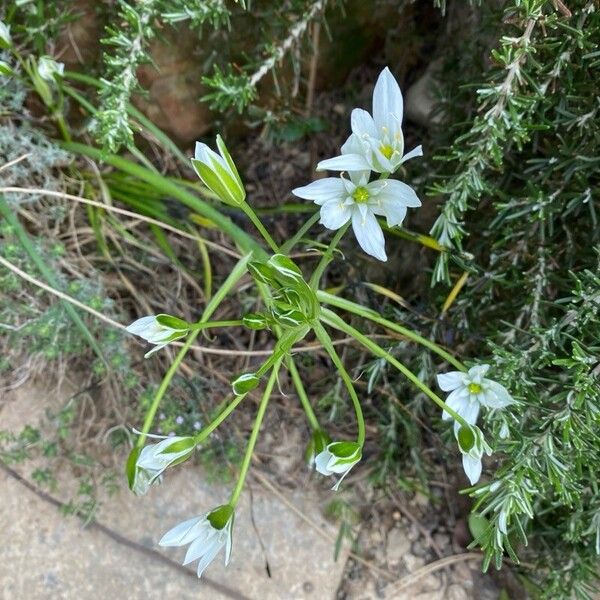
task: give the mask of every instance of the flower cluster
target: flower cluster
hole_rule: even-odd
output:
[[[311,200],[320,206],[320,222],[328,229],[336,230],[350,222],[359,245],[368,254],[382,261],[387,261],[384,236],[376,216],[385,216],[388,228],[401,225],[409,207],[417,208],[422,205],[413,189],[405,183],[388,178],[408,159],[423,155],[421,145],[404,155],[404,138],[402,130],[403,108],[403,98],[398,84],[387,66],[379,76],[374,89],[372,115],[362,109],[356,108],[352,111],[351,120],[352,133],[342,147],[340,156],[319,162],[318,170],[342,171],[339,178],[330,177],[318,180],[306,186],[294,189],[293,193],[300,198]],[[380,174],[379,180],[370,181],[372,172]]]

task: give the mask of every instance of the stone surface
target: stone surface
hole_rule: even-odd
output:
[[[406,555],[410,553],[411,549],[411,544],[404,530],[395,526],[389,532],[387,538],[386,550],[388,561],[392,563],[396,563],[404,559]]]
[[[405,109],[406,117],[414,122],[427,127],[433,125],[439,125],[443,120],[442,114],[438,112],[434,113],[436,101],[435,93],[436,77],[436,72],[441,68],[441,63],[439,60],[431,63],[423,74],[408,90],[405,101]]]
[[[83,528],[79,519],[61,516],[56,508],[24,487],[13,478],[0,471],[0,598],[26,598],[30,600],[53,598],[125,598],[132,599],[172,597],[218,600],[225,597],[195,577],[111,539],[95,528]],[[222,555],[210,565],[205,576],[230,588],[245,598],[260,600],[326,600],[335,598],[346,560],[345,550],[334,562],[334,543],[322,537],[278,498],[257,483],[242,496],[236,516],[231,564],[225,569]],[[163,533],[179,522],[197,515],[227,501],[230,486],[208,485],[199,468],[189,462],[169,471],[163,483],[141,499],[125,491],[105,500],[97,520],[131,540],[181,562],[186,548],[160,549],[156,543]],[[38,386],[27,385],[7,395],[0,409],[0,421],[16,432],[26,424],[36,424],[35,415],[42,415],[47,402],[56,402]],[[302,488],[295,491],[285,490],[286,499],[321,528],[335,537],[337,529],[325,521],[319,508],[318,491]]]

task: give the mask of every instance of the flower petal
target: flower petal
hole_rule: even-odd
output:
[[[373,98],[373,119],[378,132],[384,127],[395,137],[401,130],[401,126],[403,115],[403,98],[398,83],[387,66],[379,76],[374,89]]]
[[[463,459],[462,459],[464,471],[470,481],[471,485],[475,485],[479,480],[481,475],[482,469],[482,463],[481,458],[473,457],[467,454],[463,454]]]
[[[362,217],[359,210],[352,211],[352,227],[358,242],[362,249],[368,254],[384,262],[388,260],[385,251],[385,241],[382,230],[373,212],[369,210],[366,216]]]
[[[213,544],[209,547],[204,555],[198,564],[197,571],[197,575],[199,579],[202,576],[203,572],[214,559],[216,555],[223,546],[223,541],[217,538]]]
[[[490,365],[482,364],[483,365],[478,365],[471,367],[468,371],[468,375],[470,379],[473,383],[481,384],[482,380],[490,369]]]
[[[451,371],[453,372],[443,373],[437,375],[437,382],[440,388],[444,391],[451,391],[463,385],[464,385],[464,373],[460,371]]]
[[[328,450],[324,450],[316,456],[315,461],[315,467],[318,472],[324,475],[328,476],[332,474],[332,471],[328,467],[329,462],[332,457],[332,455]]]
[[[351,218],[352,212],[351,208],[338,200],[334,200],[326,203],[321,207],[320,216],[320,223],[329,229],[336,230],[345,224]]]
[[[378,137],[378,135],[373,118],[367,111],[359,108],[354,108],[351,114],[351,126],[353,134],[361,138],[366,137]]]
[[[126,331],[135,335],[141,336],[146,333],[148,329],[153,327],[156,323],[156,316],[152,315],[144,317],[138,319],[126,327]]]
[[[382,189],[378,195],[378,200],[387,204],[394,202],[399,203],[407,207],[415,208],[421,206],[421,202],[412,188],[408,185],[400,181],[390,179],[385,181],[386,185]]]
[[[305,186],[293,189],[292,193],[301,198],[314,201],[317,204],[321,205],[329,201],[338,200],[342,199],[345,192],[343,182],[340,177],[329,177],[317,180]]]
[[[446,403],[448,407],[456,412],[461,416],[468,411],[469,400],[464,388],[460,387],[451,392],[446,399]],[[448,412],[444,410],[442,416],[442,420],[448,420],[452,418]]]
[[[483,398],[480,398],[480,402],[485,406],[492,409],[500,409],[514,403],[514,400],[506,388],[502,385],[492,380],[484,379],[482,388],[483,390]]]
[[[423,156],[423,152],[422,147],[421,144],[414,148],[414,149],[407,153],[402,157],[401,164],[413,158],[419,157]]]
[[[206,523],[205,516],[201,516],[190,519],[180,523],[167,532],[161,539],[158,544],[161,546],[181,546],[189,543],[196,538],[201,530],[201,526]]]
[[[368,151],[368,147],[356,134],[351,134],[341,148],[341,152],[343,155],[352,154],[365,155],[365,147]]]
[[[317,171],[329,170],[336,171],[353,171],[370,170],[370,165],[366,158],[361,154],[343,154],[343,155],[321,161],[317,165]]]

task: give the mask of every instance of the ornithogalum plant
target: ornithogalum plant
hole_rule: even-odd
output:
[[[277,245],[248,202],[242,179],[221,137],[217,138],[218,153],[199,143],[192,163],[199,177],[224,203],[243,209],[264,239],[272,254],[242,257],[195,324],[167,314],[143,316],[127,329],[155,346],[146,357],[176,340],[186,340],[153,399],[126,466],[130,486],[139,495],[163,478],[169,468],[189,458],[200,444],[226,419],[250,392],[266,381],[237,482],[227,503],[179,524],[162,537],[161,546],[189,546],[185,563],[199,559],[198,577],[223,547],[229,561],[235,510],[239,500],[268,403],[282,366],[288,368],[312,431],[307,454],[308,462],[322,475],[335,477],[334,491],[361,459],[366,435],[360,397],[330,337],[331,328],[352,337],[376,357],[386,361],[438,405],[444,418],[455,422],[454,432],[465,471],[472,485],[478,482],[482,469],[481,456],[493,452],[475,423],[481,406],[494,410],[505,408],[514,402],[506,388],[487,377],[489,366],[481,364],[467,369],[460,360],[433,342],[359,304],[334,296],[320,289],[321,276],[334,257],[334,250],[350,225],[361,248],[375,259],[386,261],[385,240],[377,217],[385,217],[388,227],[401,226],[408,209],[422,205],[414,189],[393,177],[402,164],[423,154],[420,146],[405,154],[402,128],[403,104],[401,90],[387,67],[380,75],[374,89],[372,115],[358,107],[352,113],[352,133],[338,157],[321,162],[318,168],[341,171],[340,176],[321,179],[293,191],[298,197],[314,201],[320,208],[287,243]],[[238,374],[232,382],[232,392],[218,416],[202,430],[184,437],[166,438],[155,444],[146,444],[158,406],[171,379],[192,344],[202,329],[240,327],[271,330],[275,339],[271,354],[255,371]],[[325,349],[345,386],[354,407],[357,431],[355,439],[331,440],[317,420],[294,362],[293,347],[312,331]],[[416,344],[420,344],[456,370],[438,376],[441,389],[450,393],[446,403],[404,364],[329,307],[340,309],[396,331]],[[264,304],[264,311],[239,315],[239,320],[211,321],[212,315],[237,282],[247,273],[254,279]],[[322,226],[336,231],[309,279],[289,256],[295,245],[320,218]]]

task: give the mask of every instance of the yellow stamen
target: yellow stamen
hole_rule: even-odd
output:
[[[382,154],[389,160],[392,156],[394,152],[393,147],[388,144],[382,144],[379,149]]]
[[[477,394],[481,392],[481,385],[480,385],[476,383],[470,383],[468,386],[469,393],[472,394]]]
[[[356,203],[367,203],[370,197],[369,191],[366,187],[357,187],[352,196],[352,197]]]

